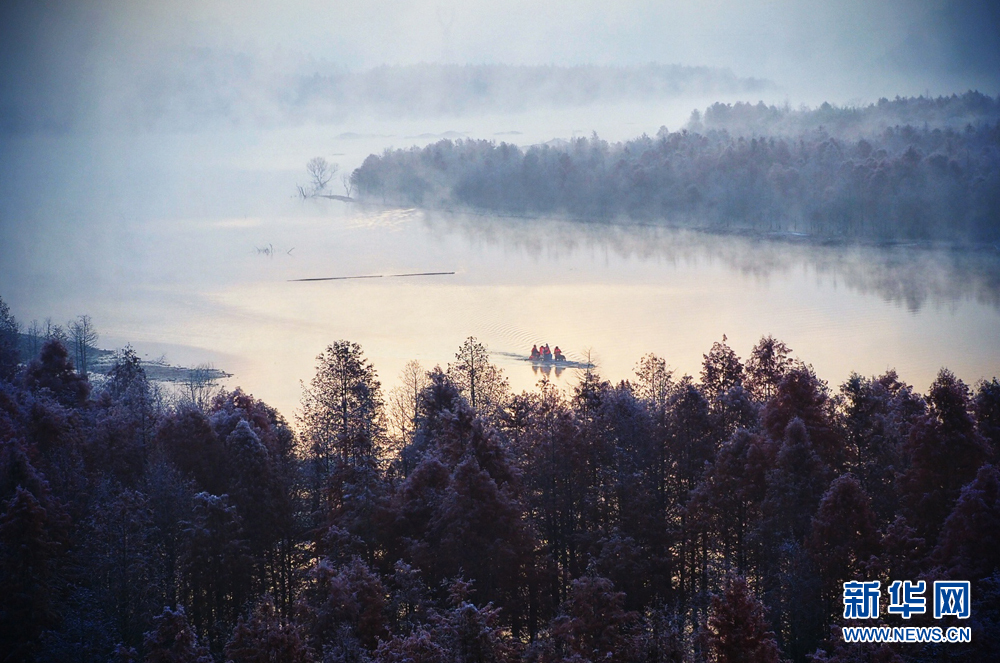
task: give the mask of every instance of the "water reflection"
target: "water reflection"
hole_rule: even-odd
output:
[[[946,306],[965,299],[1000,310],[1000,249],[994,246],[946,247],[920,244],[872,245],[850,245],[790,234],[752,235],[735,232],[702,232],[624,221],[615,224],[574,222],[556,219],[504,217],[435,211],[425,213],[422,220],[433,233],[459,235],[471,243],[500,247],[539,259],[566,259],[578,254],[610,253],[621,259],[695,265],[719,261],[744,278],[763,280],[808,270],[820,278],[865,295],[872,295],[916,313],[927,305]]]

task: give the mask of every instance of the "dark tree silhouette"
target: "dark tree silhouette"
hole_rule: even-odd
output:
[[[175,611],[166,606],[160,615],[153,620],[153,629],[145,634],[144,647],[146,651],[145,663],[213,663],[207,648],[201,644],[194,628],[189,624],[183,607],[178,607]]]
[[[313,663],[315,658],[311,649],[307,646],[305,637],[297,624],[282,621],[272,601],[267,597],[259,602],[248,619],[240,618],[224,650],[224,658],[227,663]]]
[[[0,380],[12,381],[17,371],[21,361],[20,348],[20,326],[15,318],[10,312],[8,305],[0,297]]]
[[[75,372],[73,364],[63,343],[56,339],[51,339],[43,345],[38,358],[30,362],[25,373],[25,385],[35,391],[47,391],[57,400],[68,407],[79,407],[85,402],[90,392],[89,382]]]
[[[953,507],[963,486],[974,478],[978,469],[989,457],[989,446],[976,429],[970,410],[971,405],[967,386],[949,371],[943,369],[931,387],[928,399],[929,411],[914,424],[904,447],[909,463],[899,479],[903,505],[908,520],[929,544],[936,542],[941,526]]]
[[[710,611],[707,640],[710,659],[717,663],[779,663],[781,656],[773,633],[769,629],[763,604],[752,595],[744,578],[739,576],[730,576],[726,580],[721,594],[713,596]]]

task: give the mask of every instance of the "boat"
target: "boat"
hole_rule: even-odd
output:
[[[518,358],[530,363],[534,366],[541,367],[568,368],[586,369],[595,367],[594,363],[576,361],[566,358],[564,354],[560,359],[553,358],[549,359],[537,358],[533,358],[529,356],[524,356]]]

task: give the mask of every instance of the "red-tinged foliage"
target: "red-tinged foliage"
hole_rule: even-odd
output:
[[[395,542],[391,548],[400,550],[403,557],[423,570],[433,587],[448,578],[465,577],[475,582],[475,598],[482,603],[492,602],[503,608],[512,621],[521,623],[525,609],[520,589],[533,566],[534,539],[522,516],[523,508],[517,494],[516,472],[510,462],[496,430],[489,426],[443,381],[433,377],[421,407],[425,419],[416,437],[423,450],[420,462],[397,490],[393,500]],[[432,410],[429,405],[436,405],[444,409]]]
[[[555,663],[565,661],[607,661],[611,663],[630,661],[633,647],[628,631],[628,626],[637,619],[637,615],[624,609],[625,596],[622,592],[616,591],[612,582],[606,578],[586,576],[572,582],[567,598],[561,607],[559,615],[550,623],[549,637],[536,645],[530,659],[543,663]]]
[[[767,402],[762,415],[762,426],[772,440],[780,440],[792,419],[801,420],[820,459],[831,468],[839,470],[845,462],[845,443],[834,422],[832,408],[825,384],[818,379],[810,368],[800,366],[789,370],[778,384],[773,397]]]
[[[705,521],[713,548],[722,554],[726,568],[733,568],[747,574],[757,563],[756,547],[750,539],[753,532],[762,519],[762,507],[767,491],[767,471],[773,466],[778,446],[745,430],[739,430],[719,449],[714,462],[695,492],[689,510],[693,517]]]
[[[877,563],[882,576],[893,578],[915,578],[919,577],[924,567],[923,562],[927,555],[928,549],[926,542],[908,522],[904,516],[900,515],[896,517],[894,521],[888,525],[882,533],[880,542],[881,554]]]
[[[708,627],[707,641],[710,660],[714,663],[778,663],[781,659],[774,633],[770,631],[763,604],[752,595],[744,578],[739,576],[729,576],[726,581],[721,594],[712,597]]]
[[[362,560],[356,558],[344,566],[336,568],[325,559],[321,559],[310,571],[309,580],[299,607],[300,619],[305,625],[311,643],[318,651],[348,634],[358,640],[363,647],[369,650],[375,649],[379,641],[388,637],[387,592],[378,574],[372,571]]]
[[[855,373],[841,386],[839,399],[841,404],[849,458],[853,460],[851,470],[872,501],[874,510],[881,523],[889,523],[898,509],[898,492],[895,483],[897,474],[902,468],[904,455],[902,447],[916,418],[925,413],[925,405],[922,398],[914,394],[911,387],[899,381],[895,371],[890,371],[878,378],[863,378]]]
[[[419,628],[404,636],[396,635],[390,639],[381,642],[373,655],[373,663],[450,663],[455,660],[445,648],[436,642],[432,633],[424,628]]]
[[[201,644],[195,630],[188,622],[184,609],[179,606],[176,611],[164,606],[163,612],[153,620],[153,629],[145,634],[144,647],[146,652],[145,663],[213,663],[207,648]]]
[[[232,391],[222,391],[214,396],[208,412],[208,416],[217,435],[223,440],[227,438],[241,421],[247,421],[274,460],[280,464],[289,462],[294,452],[295,439],[284,417],[273,408],[238,387]]]
[[[179,470],[193,479],[199,489],[215,494],[221,494],[227,490],[229,470],[224,446],[213,429],[207,416],[199,409],[192,406],[180,408],[163,419],[155,434],[154,443]]]

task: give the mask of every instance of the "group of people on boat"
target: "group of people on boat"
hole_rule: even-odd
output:
[[[567,359],[557,345],[552,351],[547,344],[543,344],[540,349],[537,345],[533,345],[530,356],[530,360],[535,361],[543,361],[548,362],[553,361],[558,362],[562,362]]]

